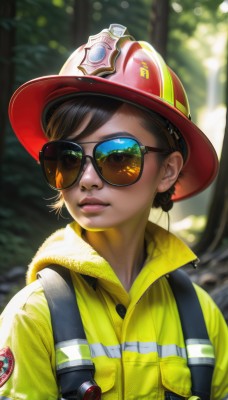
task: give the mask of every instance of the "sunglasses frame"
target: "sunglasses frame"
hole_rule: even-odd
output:
[[[175,150],[171,149],[166,149],[157,147],[153,147],[144,145],[137,139],[133,137],[129,136],[113,136],[115,137],[105,139],[100,141],[92,141],[82,142],[78,143],[74,141],[64,140],[60,140],[50,141],[44,144],[42,148],[39,153],[39,159],[44,177],[48,185],[54,190],[61,191],[69,188],[76,184],[80,180],[86,160],[86,157],[90,159],[95,170],[101,180],[113,186],[122,187],[126,187],[136,183],[140,178],[142,174],[144,165],[144,155],[150,152],[168,155]],[[95,153],[98,146],[106,142],[117,140],[118,139],[130,139],[134,141],[138,144],[140,150],[141,156],[141,161],[140,172],[136,180],[128,184],[118,184],[109,182],[106,178],[104,178],[100,171],[95,157]],[[52,144],[56,143],[59,147],[63,143],[75,147],[75,149],[80,150],[82,155],[80,168],[76,178],[71,184],[61,189],[57,188],[50,183],[47,177],[44,164],[45,160],[45,149]],[[95,144],[94,148],[93,146],[92,156],[86,154],[82,146],[84,144]]]

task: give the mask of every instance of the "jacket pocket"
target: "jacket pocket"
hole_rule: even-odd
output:
[[[160,364],[162,384],[164,388],[164,391],[169,391],[181,396],[189,398],[191,394],[191,376],[190,371],[185,362],[185,360],[166,360]]]
[[[118,400],[119,398],[117,384],[117,378],[116,373],[117,375],[116,365],[100,365],[98,369],[96,369],[95,380],[98,385],[101,389],[102,393],[102,399],[107,400]]]

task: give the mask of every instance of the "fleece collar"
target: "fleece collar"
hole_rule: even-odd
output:
[[[118,278],[107,261],[98,254],[88,243],[83,240],[81,228],[75,221],[64,228],[57,231],[53,234],[45,241],[36,254],[29,267],[27,274],[27,284],[35,280],[37,272],[51,264],[59,264],[75,272],[97,278],[99,280],[109,282],[116,286],[120,285]],[[145,265],[140,274],[140,280],[148,279],[148,273],[155,281],[161,276],[170,272],[196,259],[194,253],[179,239],[162,228],[149,222],[146,231],[146,237],[148,257]]]

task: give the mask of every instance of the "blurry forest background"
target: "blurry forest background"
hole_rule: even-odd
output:
[[[28,80],[41,76],[57,73],[72,51],[87,40],[89,35],[94,35],[114,22],[127,26],[130,33],[137,39],[151,42],[181,78],[188,94],[191,107],[192,118],[208,135],[213,142],[220,157],[221,167],[217,181],[206,193],[176,205],[171,213],[171,228],[186,240],[198,253],[202,260],[203,274],[193,278],[209,291],[225,285],[228,273],[228,236],[227,217],[228,213],[227,176],[228,165],[227,100],[227,23],[228,1],[216,0],[176,0],[0,0],[0,195],[0,308],[19,286],[23,286],[26,267],[39,246],[48,235],[70,221],[68,214],[60,219],[48,207],[54,194],[44,183],[39,166],[26,152],[17,140],[10,127],[7,110],[10,97],[15,89]],[[163,217],[159,215],[151,216],[159,222]],[[18,281],[15,287],[8,283]]]

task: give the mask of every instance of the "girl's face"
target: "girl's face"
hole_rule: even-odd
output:
[[[72,217],[86,230],[100,231],[125,226],[132,226],[133,230],[142,223],[146,224],[154,197],[158,191],[166,191],[173,182],[169,183],[166,178],[169,167],[169,159],[172,155],[168,156],[165,160],[159,161],[158,156],[154,153],[149,153],[144,156],[144,168],[141,178],[134,185],[123,187],[112,186],[101,179],[96,172],[88,157],[82,174],[78,183],[71,187],[62,191],[65,204]],[[128,105],[123,105],[104,125],[82,139],[77,141],[77,136],[82,132],[88,121],[84,122],[77,131],[68,138],[78,142],[87,142],[100,141],[118,132],[124,132],[124,136],[128,133],[133,136],[145,145],[155,147],[157,146],[156,140],[152,133],[145,129],[142,124],[142,115],[135,107]],[[92,155],[94,144],[88,143],[83,145],[86,155]]]

